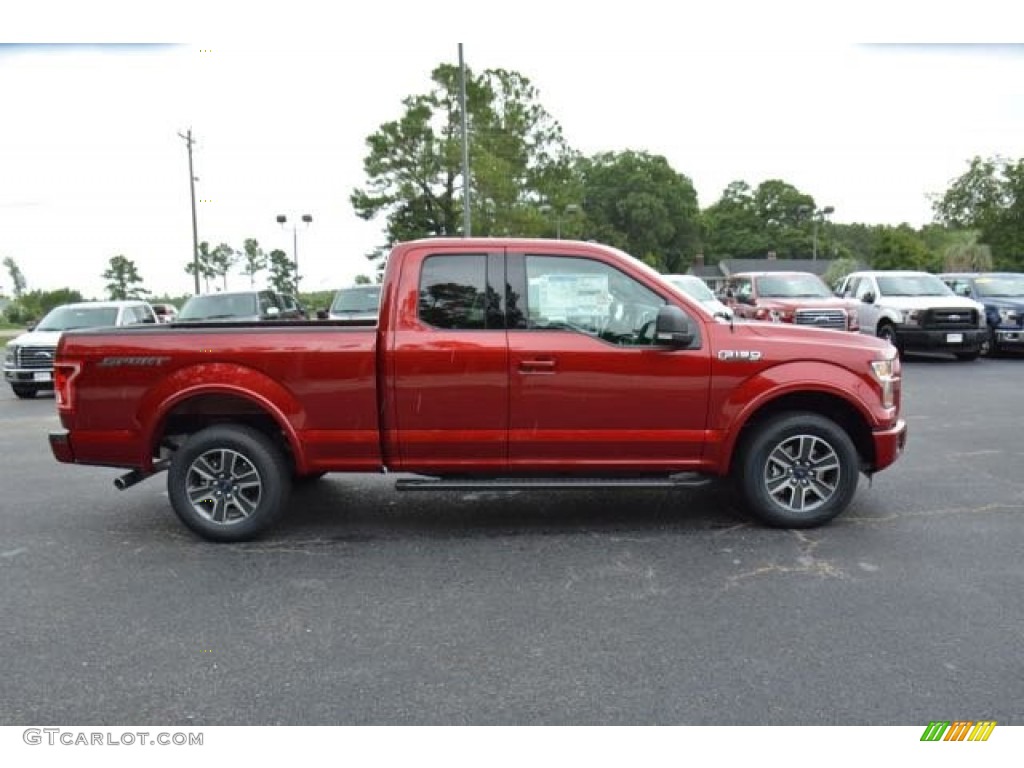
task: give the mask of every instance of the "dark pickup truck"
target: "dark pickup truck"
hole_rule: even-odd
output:
[[[504,238],[422,240],[398,245],[391,251],[382,287],[379,321],[354,324],[343,321],[181,324],[157,329],[74,332],[61,339],[56,362],[57,407],[64,430],[49,436],[53,453],[59,461],[130,469],[115,482],[123,489],[165,468],[171,507],[188,527],[210,540],[241,540],[260,534],[285,511],[291,483],[330,472],[412,472],[397,482],[400,489],[632,487],[695,485],[717,476],[732,478],[748,510],[767,524],[792,527],[817,526],[838,514],[852,501],[860,475],[889,467],[903,449],[907,430],[900,416],[900,363],[892,345],[865,336],[779,324],[733,322],[711,313],[624,252],[592,243]]]

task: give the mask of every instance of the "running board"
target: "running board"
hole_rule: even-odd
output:
[[[496,491],[529,490],[634,488],[663,488],[700,487],[712,482],[712,477],[691,473],[685,473],[661,478],[538,478],[534,477],[514,478],[404,478],[396,481],[396,491],[452,491],[483,490]]]

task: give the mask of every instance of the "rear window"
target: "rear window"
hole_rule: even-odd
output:
[[[236,317],[253,317],[258,315],[256,299],[255,294],[245,294],[223,295],[211,295],[191,297],[186,303],[178,317],[181,320],[205,320],[226,319]]]
[[[377,311],[380,300],[381,285],[341,289],[337,292],[330,310],[335,313],[368,313]]]

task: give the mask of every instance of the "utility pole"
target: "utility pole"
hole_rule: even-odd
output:
[[[464,181],[463,199],[464,211],[464,237],[471,237],[471,196],[470,189],[471,185],[469,161],[468,130],[468,121],[466,103],[465,65],[463,55],[463,46],[460,42],[458,46],[459,66],[459,74],[462,147],[462,170]]]
[[[191,201],[192,224],[193,240],[193,258],[195,294],[200,295],[200,275],[198,249],[197,220],[196,211],[195,184],[196,178],[194,177],[192,147],[194,143],[190,127],[186,134],[178,133],[181,138],[185,140],[188,152]]]

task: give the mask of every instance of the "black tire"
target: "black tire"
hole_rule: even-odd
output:
[[[215,425],[195,433],[173,455],[168,475],[168,492],[173,509],[184,524],[205,539],[221,542],[236,542],[254,538],[274,524],[284,511],[291,486],[291,470],[280,451],[263,433],[248,427],[236,425]]]
[[[842,428],[829,419],[810,412],[793,412],[772,417],[753,427],[742,448],[736,467],[741,495],[748,510],[761,521],[772,526],[790,528],[806,528],[820,525],[834,518],[848,506],[857,488],[860,468],[860,459],[852,440]]]
[[[35,386],[27,385],[12,384],[11,386],[13,391],[17,398],[22,399],[34,399],[38,390]]]
[[[876,332],[876,336],[881,339],[887,341],[895,347],[900,355],[904,354],[900,344],[895,328],[891,322],[881,322],[877,327]]]

